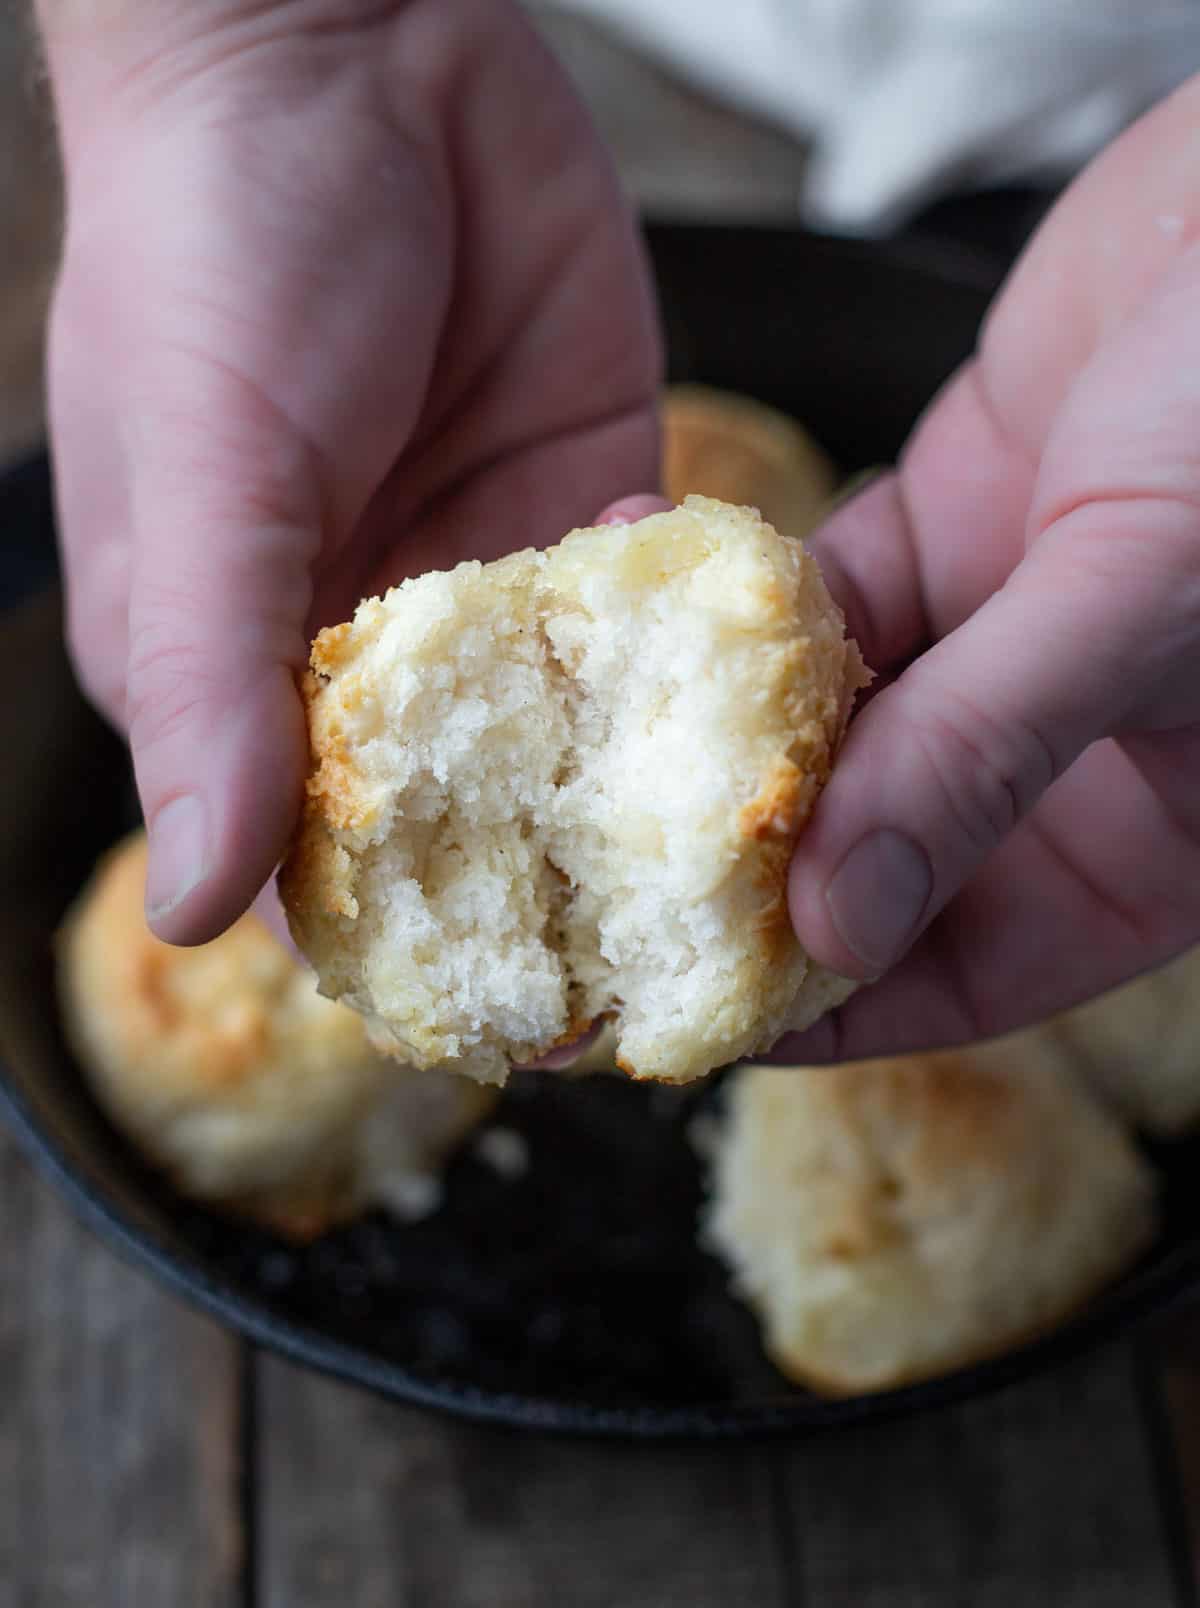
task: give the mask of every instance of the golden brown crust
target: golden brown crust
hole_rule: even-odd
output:
[[[1034,1339],[1064,1321],[1137,1256],[1155,1232],[1154,1177],[1120,1129],[1077,1085],[1046,1035],[1025,1034],[965,1049],[827,1068],[746,1068],[731,1084],[727,1120],[712,1151],[715,1187],[706,1232],[734,1269],[735,1284],[764,1322],[764,1345],[783,1374],[824,1395],[841,1396],[894,1388],[985,1360]]]
[[[465,1064],[490,1028],[470,998],[457,1017],[444,1004],[452,995],[416,950],[437,954],[440,938],[381,940],[382,867],[397,864],[409,933],[442,931],[431,912],[442,884],[427,873],[426,855],[466,854],[451,819],[458,804],[447,770],[427,758],[437,739],[408,708],[426,708],[438,693],[442,727],[463,708],[493,708],[492,693],[472,689],[489,652],[512,675],[530,665],[529,643],[543,640],[551,667],[540,686],[547,726],[564,717],[549,708],[556,696],[604,699],[593,687],[579,695],[585,655],[620,632],[632,680],[646,660],[645,635],[628,629],[649,596],[666,587],[657,618],[697,622],[709,669],[685,682],[674,675],[677,636],[645,685],[664,692],[645,720],[715,732],[716,806],[699,798],[682,824],[668,802],[661,819],[638,798],[623,798],[594,840],[605,843],[619,897],[638,891],[637,864],[685,862],[699,898],[717,901],[730,942],[726,974],[688,1019],[665,997],[642,1014],[673,1019],[662,1033],[652,1021],[632,1049],[630,993],[613,982],[617,1005],[594,979],[620,963],[601,945],[588,950],[588,1018],[614,1007],[623,1021],[622,1067],[633,1075],[679,1081],[766,1046],[792,1023],[791,1009],[811,970],[813,1015],[832,998],[825,978],[810,967],[789,925],[786,890],[790,854],[828,777],[864,667],[810,555],[763,523],[754,511],[693,498],[685,507],[624,529],[574,532],[557,548],[424,577],[362,607],[353,623],[318,638],[306,687],[312,764],[300,826],[279,880],[294,938],[317,968],[325,991],[362,1011],[379,1048],[422,1066]],[[578,1029],[558,1018],[529,1038],[484,1041],[472,1075],[502,1081],[505,1057],[524,1062],[547,1054]],[[568,777],[597,759],[607,735],[569,752]],[[680,686],[701,687],[720,716],[695,716]],[[453,655],[477,634],[488,647],[462,666]],[[664,819],[685,853],[666,855]],[[572,887],[590,897],[596,885],[572,875]],[[481,764],[462,783],[467,791],[481,786]],[[520,823],[501,812],[488,818],[515,830]],[[584,730],[612,733],[607,716]],[[707,1041],[723,1046],[706,1068]],[[557,830],[540,817],[531,834]],[[471,826],[478,854],[487,833]],[[575,942],[554,932],[547,946]],[[386,743],[360,738],[386,730]]]
[[[365,815],[359,785],[358,772],[344,734],[335,720],[330,720],[320,696],[328,672],[336,666],[339,657],[330,651],[325,639],[335,635],[342,643],[348,643],[348,628],[338,627],[321,632],[313,645],[312,660],[314,667],[320,665],[325,674],[307,673],[303,680],[302,690],[310,731],[319,732],[318,766],[306,781],[306,800],[314,804],[322,819],[335,829],[356,829],[364,823]],[[348,708],[348,700],[343,692],[341,707]]]
[[[92,900],[75,910],[59,943],[72,984],[65,996],[77,1031],[91,1042],[119,1040],[130,1056],[152,1055],[164,1042],[173,1041],[182,1056],[193,1058],[187,1075],[199,1086],[215,1090],[235,1086],[252,1072],[270,1033],[262,1000],[247,995],[218,1016],[199,1016],[189,1009],[186,993],[176,985],[196,964],[195,954],[160,943],[145,926],[142,909],[147,853],[145,838],[140,833],[107,855],[97,871]],[[229,942],[230,970],[258,970],[265,988],[276,986],[288,967],[284,957],[277,966],[268,946],[265,972],[256,921],[245,917],[231,932]]]
[[[603,1013],[603,1015],[594,1017],[584,1015],[572,1017],[562,1035],[549,1047],[551,1051],[568,1047],[587,1035],[599,1021],[607,1019],[612,1013]]]
[[[313,642],[311,657],[312,669],[318,674],[328,675],[341,666],[351,654],[353,642],[353,631],[349,621],[323,629]]]
[[[303,935],[307,928],[306,916],[316,911],[330,918],[354,918],[359,912],[353,892],[355,880],[353,862],[330,834],[329,828],[337,824],[329,817],[322,798],[305,800],[296,834],[278,874],[279,892],[297,943],[303,948]]]
[[[773,1364],[785,1378],[828,1400],[838,1400],[899,1390],[981,1365],[1016,1352],[1056,1332],[1087,1306],[1112,1280],[1106,1276],[1097,1278],[1051,1319],[1029,1325],[997,1337],[992,1341],[948,1351],[940,1356],[935,1366],[915,1366],[897,1369],[884,1381],[865,1387],[860,1380],[815,1366],[788,1353],[764,1336],[763,1345]]]
[[[147,853],[144,835],[138,832],[106,855],[58,935],[60,995],[67,1032],[98,1098],[118,1127],[188,1195],[219,1204],[294,1239],[309,1239],[363,1208],[375,1179],[388,1182],[389,1154],[371,1154],[373,1174],[366,1178],[362,1138],[381,1100],[407,1099],[417,1115],[417,1128],[394,1127],[395,1142],[408,1145],[391,1177],[433,1166],[491,1104],[491,1092],[439,1077],[429,1123],[419,1127],[425,1090],[373,1051],[357,1015],[317,996],[312,980],[256,916],[246,916],[215,943],[186,950],[160,944],[145,925],[142,908]]]
[[[701,386],[681,385],[667,389],[662,407],[662,481],[667,496],[677,503],[693,492],[737,505],[757,507],[771,524],[788,536],[802,536],[810,529],[833,494],[837,480],[828,459],[792,418],[766,405],[737,394]]]
[[[758,794],[741,809],[738,818],[738,829],[742,836],[759,842],[770,839],[792,846],[807,817],[809,802],[806,780],[799,767],[788,758],[782,756],[775,761]]]
[[[436,1194],[436,1177],[446,1156],[491,1107],[495,1093],[460,1079],[419,1075],[381,1059],[371,1048],[359,1016],[318,996],[310,978],[256,916],[247,916],[214,943],[187,950],[162,945],[149,931],[141,914],[147,845],[138,833],[106,855],[59,936],[60,993],[66,1026],[88,1079],[114,1122],[185,1193],[255,1220],[292,1239],[308,1240],[372,1204],[384,1204],[406,1215],[428,1208]]]

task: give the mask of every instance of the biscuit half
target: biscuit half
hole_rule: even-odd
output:
[[[511,1062],[530,1062],[602,1017],[615,1023],[620,1067],[634,1077],[683,1082],[771,1044],[786,1028],[807,1026],[854,986],[815,967],[792,935],[784,897],[788,858],[832,767],[856,692],[869,678],[811,556],[748,509],[690,496],[681,507],[631,524],[574,531],[559,546],[409,580],[316,639],[305,689],[313,761],[301,826],[279,880],[293,934],[328,994],[362,1013],[378,1046],[421,1067],[444,1066],[502,1083]]]

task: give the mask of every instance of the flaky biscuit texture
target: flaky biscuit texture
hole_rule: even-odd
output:
[[[930,1377],[994,1355],[1051,1327],[1122,1271],[1153,1238],[1157,1214],[1153,1173],[1117,1121],[1074,1080],[1047,1039],[1025,1034],[973,1048],[827,1068],[748,1067],[733,1076],[723,1120],[706,1137],[712,1185],[703,1238],[733,1267],[735,1288],[759,1315],[768,1351],[784,1373],[822,1393],[842,1395],[875,1391]]]
[[[145,925],[142,905],[147,853],[144,834],[136,833],[107,856],[64,925],[59,944],[60,990],[69,1035],[98,1097],[119,1128],[188,1195],[239,1210],[295,1237],[305,1238],[374,1203],[411,1216],[436,1204],[439,1169],[456,1142],[487,1111],[488,1093],[467,1080],[416,1073],[378,1054],[356,1014],[319,996],[314,980],[255,915],[247,915],[215,942],[187,950],[160,943]]]
[[[616,1022],[621,1067],[634,1076],[684,1082],[768,1043],[846,996],[853,986],[814,967],[791,933],[784,893],[789,854],[829,774],[854,695],[867,676],[811,556],[748,511],[693,496],[679,508],[632,524],[575,531],[556,548],[425,575],[361,605],[352,621],[317,637],[307,689],[313,767],[301,829],[279,881],[294,935],[329,994],[361,1012],[379,1046],[422,1067],[449,1066],[494,1083],[601,1017]]]

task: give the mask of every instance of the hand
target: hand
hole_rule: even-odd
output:
[[[652,308],[634,229],[604,157],[571,91],[515,6],[504,0],[301,0],[272,4],[257,0],[42,0],[68,180],[67,233],[50,337],[51,418],[73,654],[90,694],[129,735],[151,841],[148,912],[160,937],[185,943],[211,938],[246,907],[273,870],[295,821],[307,757],[295,680],[315,628],[347,617],[358,599],[409,574],[556,538],[618,493],[658,478],[653,406],[659,367]]]
[[[849,1058],[968,1040],[1019,1026],[1102,990],[1200,939],[1200,245],[1200,81],[1194,81],[1116,142],[1068,192],[1022,259],[987,322],[978,352],[927,412],[897,470],[833,516],[813,545],[869,662],[888,682],[852,725],[842,755],[794,860],[789,893],[798,937],[820,961],[855,977],[887,974],[814,1031],[779,1048],[790,1059]]]

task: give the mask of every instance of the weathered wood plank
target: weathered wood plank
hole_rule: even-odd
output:
[[[158,1289],[146,1276],[126,1266],[76,1222],[5,1137],[0,1139],[0,1608],[234,1608],[240,1597],[241,1538],[238,1505],[238,1359],[236,1344]]]
[[[801,1600],[829,1608],[1109,1608],[1166,1608],[1177,1600],[1131,1348],[1124,1345],[1036,1382],[958,1409],[797,1448],[784,1457],[782,1511],[795,1529]]]
[[[555,1608],[773,1608],[788,1601],[773,1536],[768,1450],[661,1448],[581,1443],[471,1427],[377,1401],[269,1359],[259,1365],[258,1601],[262,1608]]]

